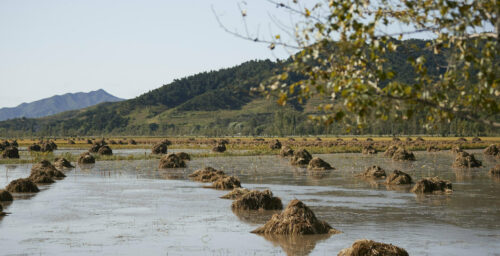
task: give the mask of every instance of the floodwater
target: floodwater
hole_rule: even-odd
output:
[[[147,154],[151,154],[151,149],[143,149],[139,148],[129,149],[123,148],[115,149],[114,150],[112,144],[111,147],[114,155],[128,155]],[[85,152],[88,152],[88,149],[70,148],[60,148],[52,152],[57,155],[68,153],[75,155],[79,155]],[[167,153],[185,152],[191,154],[205,153],[209,153],[212,151],[209,149],[189,149],[191,148],[185,149],[169,148]],[[27,151],[27,147],[21,147],[20,150],[23,151]]]
[[[112,255],[285,255],[335,255],[342,249],[348,247],[356,240],[366,238],[403,247],[412,255],[500,255],[500,179],[492,179],[486,172],[495,164],[495,159],[487,159],[478,151],[473,151],[486,167],[464,170],[452,169],[453,155],[447,152],[432,153],[416,152],[417,162],[393,162],[380,154],[373,156],[357,154],[338,154],[318,155],[338,169],[325,173],[309,173],[304,169],[290,166],[287,160],[276,156],[228,157],[201,158],[192,160],[186,169],[157,170],[158,160],[122,161],[99,162],[94,165],[68,171],[66,178],[48,186],[41,186],[41,192],[31,195],[15,195],[15,201],[3,208],[11,214],[0,219],[0,254],[11,255],[87,255],[91,254]],[[227,192],[203,188],[203,184],[189,181],[186,176],[195,169],[210,165],[240,178],[243,186],[252,189],[271,189],[275,195],[282,198],[284,205],[296,198],[306,203],[318,217],[344,233],[331,236],[308,236],[300,238],[264,237],[249,232],[263,224],[274,212],[232,213],[229,200],[218,199]],[[353,177],[357,173],[376,163],[387,170],[399,169],[407,172],[415,179],[435,175],[453,181],[453,194],[417,196],[409,191],[409,187],[388,188],[382,184]],[[0,165],[0,187],[7,185],[13,179],[28,176],[31,165]]]

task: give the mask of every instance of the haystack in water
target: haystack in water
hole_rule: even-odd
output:
[[[112,149],[109,146],[105,145],[99,148],[97,153],[101,155],[113,155]]]
[[[39,190],[35,183],[28,178],[22,178],[11,181],[9,184],[6,188],[7,191],[13,193],[34,193],[39,192]]]
[[[188,175],[189,178],[195,181],[204,182],[213,182],[221,178],[226,177],[226,175],[223,171],[214,169],[215,168],[209,167],[204,167],[206,168],[199,169],[194,172],[193,173]]]
[[[226,147],[225,144],[221,143],[217,144],[214,148],[213,146],[212,150],[214,152],[222,153],[226,151]]]
[[[225,199],[229,199],[234,200],[239,198],[245,194],[250,192],[251,191],[245,188],[235,188],[230,192],[225,195],[220,197],[220,198]]]
[[[386,174],[385,170],[380,167],[376,165],[372,165],[374,166],[367,167],[363,173],[356,175],[359,177],[369,178],[380,179],[384,179],[386,178]]]
[[[37,152],[41,151],[41,148],[39,144],[33,143],[35,144],[33,144],[29,146],[28,147],[28,151],[33,152]]]
[[[454,146],[449,150],[453,153],[456,154],[462,152],[463,152],[463,150],[460,145],[456,145]]]
[[[296,199],[291,201],[284,211],[278,214],[274,214],[270,220],[264,225],[252,231],[252,233],[282,235],[298,235],[321,234],[328,234],[339,233],[339,231],[333,228],[327,223],[317,219],[312,210],[299,200]]]
[[[53,183],[49,181],[52,179],[62,178],[66,177],[66,175],[60,171],[56,169],[57,168],[53,165],[47,160],[43,160],[38,163],[32,166],[31,172],[29,178],[35,182],[36,183]],[[51,179],[47,179],[47,177],[49,178]]]
[[[81,164],[91,164],[95,163],[95,157],[88,152],[84,152],[86,153],[81,154],[78,160],[78,163]]]
[[[478,137],[474,137],[472,140],[472,142],[481,142],[482,140]]]
[[[53,141],[45,141],[47,142],[43,142],[40,147],[41,147],[41,151],[44,152],[52,152],[57,149],[57,144]]]
[[[166,143],[162,142],[155,144],[152,148],[152,154],[166,154],[168,150],[168,145]]]
[[[185,161],[175,154],[169,153],[171,154],[165,155],[160,159],[159,168],[182,168],[186,167]]]
[[[236,177],[232,176],[229,176],[225,177],[221,177],[215,181],[213,183],[209,188],[213,188],[219,190],[232,190],[232,189],[241,187],[241,183],[239,179]]]
[[[293,156],[294,152],[294,150],[288,146],[285,146],[281,148],[280,152],[280,156],[284,157]]]
[[[233,210],[279,210],[283,209],[283,206],[280,197],[274,197],[270,190],[259,191],[257,190],[253,190],[247,193],[246,193],[239,198],[234,201],[231,206]]]
[[[342,250],[338,253],[338,256],[409,256],[408,252],[404,249],[393,245],[392,244],[388,244],[377,242],[370,240],[356,240],[350,248],[346,248]]]
[[[281,149],[282,145],[280,141],[276,139],[277,140],[272,141],[270,144],[270,148],[274,150],[275,149]]]
[[[497,164],[497,165],[490,169],[489,172],[490,175],[499,176],[500,176],[500,164]]]
[[[364,146],[362,150],[362,154],[376,154],[377,152],[377,150],[371,145],[366,145],[368,146]]]
[[[55,167],[60,170],[73,168],[76,167],[72,165],[67,159],[63,158],[56,158],[54,164]]]
[[[392,145],[388,147],[384,153],[384,156],[387,157],[392,157],[394,154],[398,149],[398,147],[393,145]]]
[[[316,171],[329,170],[334,169],[331,165],[320,158],[318,157],[316,157],[309,161],[309,163],[307,169],[310,170]]]
[[[310,153],[305,149],[300,149],[296,151],[295,151],[291,159],[291,164],[294,165],[307,165],[312,159],[312,157]]]
[[[180,158],[185,161],[190,161],[191,159],[190,155],[188,153],[182,152],[177,152],[176,155]]]
[[[406,149],[399,147],[394,153],[392,157],[393,160],[400,161],[415,161],[415,155],[411,152],[406,150]]]
[[[13,197],[9,191],[5,190],[0,190],[0,202],[8,202],[13,201]]]
[[[433,145],[431,145],[427,147],[426,150],[428,152],[437,152],[441,150],[437,147]]]
[[[2,153],[2,158],[16,159],[20,158],[18,149],[17,148],[17,147],[12,146],[8,146]]]
[[[484,149],[483,153],[486,155],[494,156],[498,154],[499,154],[500,151],[496,145],[492,144],[490,145],[486,148]]]
[[[475,158],[473,154],[470,154],[464,151],[465,152],[460,152],[458,153],[452,166],[456,168],[469,168],[480,167],[482,166],[482,162],[476,159]]]
[[[452,185],[450,181],[440,179],[437,177],[434,177],[430,178],[424,178],[417,182],[415,185],[411,190],[411,192],[419,194],[420,193],[424,193],[445,192],[451,192],[452,190]]]
[[[401,185],[410,184],[412,183],[412,179],[411,176],[404,172],[398,170],[394,170],[392,174],[388,176],[385,183],[389,185]]]

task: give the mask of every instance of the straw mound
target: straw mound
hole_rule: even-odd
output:
[[[440,151],[440,149],[433,145],[431,145],[427,147],[426,151],[429,152],[436,152]]]
[[[416,141],[421,142],[425,141],[422,137],[418,137],[417,136]]]
[[[169,153],[171,154],[165,155],[160,159],[159,168],[182,168],[186,167],[186,165],[184,161],[178,156],[175,154]]]
[[[26,193],[39,192],[38,188],[34,182],[27,178],[22,178],[11,181],[10,183],[6,188],[6,190],[12,193]]]
[[[31,175],[30,175],[29,179],[35,183],[38,184],[51,184],[55,182],[51,177],[43,173],[36,173]]]
[[[10,146],[4,150],[2,154],[2,158],[19,158],[19,152],[17,148],[18,147]]]
[[[225,173],[223,171],[217,170],[211,167],[204,167],[206,168],[196,170],[196,171],[191,174],[188,175],[188,177],[195,181],[204,182],[213,182],[217,180],[222,177],[226,177]]]
[[[493,156],[499,154],[500,151],[499,150],[497,146],[493,144],[491,144],[491,145],[484,149],[483,153],[486,155],[490,155]]]
[[[41,147],[41,151],[44,152],[51,152],[57,149],[57,145],[52,141],[48,142],[47,140],[47,142],[43,142],[40,147]]]
[[[375,141],[371,138],[369,137],[365,139],[367,140],[365,141],[369,141],[371,142]]]
[[[338,253],[338,256],[409,256],[408,252],[404,249],[393,245],[392,244],[388,244],[377,242],[370,240],[356,240],[350,248],[346,248],[342,250]]]
[[[6,190],[0,190],[0,202],[11,201],[13,201],[13,197],[12,197],[11,193]]]
[[[166,143],[162,142],[161,142],[157,144],[155,144],[152,148],[152,154],[166,154],[168,150],[168,147]]]
[[[377,150],[371,145],[367,145],[369,146],[364,146],[362,150],[362,154],[376,154],[377,152]]]
[[[46,160],[42,160],[42,161],[34,165],[33,166],[30,174],[29,179],[36,183],[53,183],[55,178],[62,178],[66,177],[66,175],[60,171],[56,169],[56,167]]]
[[[456,154],[464,151],[463,150],[459,145],[455,145],[457,146],[453,146],[450,150],[451,152]]]
[[[457,142],[465,142],[468,140],[462,137],[458,139],[457,138]]]
[[[128,144],[132,145],[136,145],[137,143],[134,139],[130,139],[128,142]]]
[[[280,156],[284,157],[293,156],[294,152],[295,151],[288,146],[285,146],[281,148],[280,152]]]
[[[294,165],[306,165],[311,161],[312,157],[310,153],[305,149],[300,149],[296,151],[295,151],[291,159],[291,164]]]
[[[177,156],[183,160],[187,161],[191,160],[191,158],[189,154],[184,152],[179,152],[175,154],[177,155]]]
[[[241,187],[241,185],[240,181],[237,177],[231,176],[223,177],[219,176],[220,178],[213,182],[212,186],[209,187],[212,188],[219,190],[230,190],[232,189]]]
[[[331,165],[320,158],[316,157],[309,161],[309,163],[307,169],[312,170],[329,170],[334,169]]]
[[[95,163],[95,158],[88,152],[84,152],[86,153],[81,154],[78,160],[78,163],[81,164],[91,164]]]
[[[399,148],[396,146],[392,145],[388,147],[384,153],[384,156],[387,157],[392,157],[397,150]]]
[[[452,165],[453,167],[460,168],[469,168],[480,167],[482,166],[482,162],[478,160],[476,160],[473,154],[470,154],[466,152],[459,152],[456,157],[454,162]]]
[[[260,191],[256,190],[252,190],[234,201],[231,206],[233,210],[279,210],[283,209],[283,206],[280,197],[274,197],[270,190]]]
[[[386,174],[385,170],[378,166],[374,165],[373,166],[367,167],[363,173],[356,175],[358,176],[367,178],[384,179],[386,178]]]
[[[394,153],[392,157],[393,160],[400,161],[406,160],[410,161],[414,161],[416,160],[414,154],[411,152],[403,148],[398,148]]]
[[[339,233],[339,231],[335,230],[326,222],[318,220],[313,212],[305,204],[296,199],[291,201],[284,211],[279,214],[274,214],[270,220],[264,225],[252,231],[252,233],[265,234],[294,235],[323,234],[332,233]]]
[[[411,190],[411,192],[416,193],[424,193],[443,192],[451,192],[452,190],[452,185],[450,181],[442,180],[437,177],[433,177],[431,178],[424,178],[416,183],[414,187]]]
[[[221,153],[226,151],[226,147],[224,143],[220,143],[218,144],[214,147],[212,149],[213,152],[217,152]]]
[[[412,182],[411,176],[404,172],[398,170],[394,170],[394,172],[390,175],[387,178],[385,183],[391,185],[398,185],[411,184]]]
[[[250,192],[251,191],[245,188],[235,188],[230,192],[225,195],[220,197],[220,198],[225,199],[230,199],[232,200],[237,199],[244,195],[245,194]]]
[[[74,168],[74,167],[67,159],[63,158],[56,158],[54,164],[55,167],[60,170],[68,168]]]
[[[41,149],[40,145],[39,145],[35,143],[33,144],[29,146],[28,145],[28,150],[30,151],[37,152],[41,151]]]
[[[112,149],[109,146],[105,145],[99,148],[97,153],[101,155],[113,155]]]
[[[282,145],[280,141],[276,139],[276,141],[275,139],[272,143],[271,141],[270,148],[273,149],[281,149]]]
[[[497,165],[489,170],[489,174],[492,175],[500,175],[500,164],[497,164]]]

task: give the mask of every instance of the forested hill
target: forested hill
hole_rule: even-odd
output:
[[[331,133],[336,134],[344,133],[345,129],[340,124],[327,127],[319,127],[307,122],[307,115],[316,111],[315,107],[322,99],[309,100],[305,105],[289,104],[285,107],[279,107],[274,101],[265,99],[258,95],[253,95],[250,90],[280,70],[285,63],[263,60],[261,61],[250,61],[234,67],[201,73],[177,80],[130,100],[101,104],[81,110],[70,111],[47,117],[36,119],[21,118],[0,122],[0,136],[40,136],[115,135],[211,135],[215,136],[232,135],[294,135]],[[441,73],[440,69],[446,61],[443,55],[434,56],[429,52],[423,50],[426,42],[421,40],[402,41],[402,45],[391,57],[387,67],[395,71],[395,80],[411,81],[416,78],[407,60],[424,53],[428,59],[427,66],[428,72],[437,75]],[[384,134],[422,134],[426,132],[419,123],[418,116],[414,120],[401,123],[375,121],[364,131],[351,131],[355,133]],[[458,120],[450,124],[444,124],[434,133],[465,135],[491,134],[493,132],[473,123]],[[289,80],[296,81],[297,77],[291,76]]]

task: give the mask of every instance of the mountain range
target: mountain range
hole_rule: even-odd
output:
[[[82,92],[74,93],[69,93],[62,95],[57,95],[39,100],[29,103],[23,103],[15,107],[7,108],[0,108],[0,121],[10,119],[23,117],[30,118],[37,118],[52,115],[66,111],[80,109],[84,108],[105,102],[116,102],[124,100],[114,96],[101,89],[99,90],[93,91],[86,93]]]

